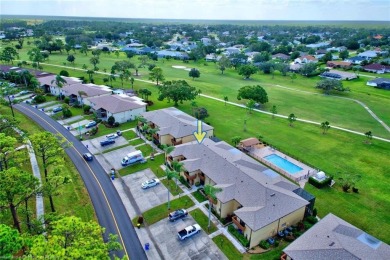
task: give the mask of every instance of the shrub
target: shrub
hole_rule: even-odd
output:
[[[334,177],[328,177],[323,181],[320,182],[313,178],[314,177],[309,177],[309,183],[313,185],[315,187],[319,189],[324,188],[322,187],[328,186],[330,185],[333,178]]]
[[[274,247],[278,247],[280,243],[279,240],[276,240],[274,244]]]
[[[260,240],[259,246],[264,249],[269,249],[270,247],[270,245],[267,241],[263,240],[261,242]]]
[[[119,127],[120,123],[119,125],[119,122],[115,122],[114,125],[114,127]]]
[[[68,103],[69,105],[70,99],[69,97],[65,97],[64,100],[64,101],[67,105]]]
[[[63,107],[62,114],[63,112],[63,117],[66,118],[72,117],[72,113],[70,109],[66,107]]]
[[[240,232],[236,229],[235,229],[233,225],[229,225],[231,226],[228,226],[228,231],[239,240],[240,243],[245,247],[249,247],[249,242],[245,236]]]
[[[314,225],[308,222],[309,221],[304,221],[303,225],[304,223],[304,229],[307,230],[309,229]]]
[[[42,103],[46,101],[46,97],[42,95],[37,95],[36,97],[35,95],[34,101],[38,104]]]
[[[62,76],[70,77],[69,76],[69,72],[65,70],[61,70],[59,74]]]
[[[313,210],[312,216],[316,217],[317,215],[317,210],[315,207]]]
[[[192,188],[191,187],[183,176],[180,176],[179,179],[180,182],[188,188]]]
[[[87,105],[86,104],[83,108],[84,114],[88,114],[91,108],[91,106]]]
[[[91,135],[95,135],[98,131],[98,128],[97,127],[93,127],[91,130]]]
[[[107,121],[107,123],[111,126],[113,126],[115,122],[115,118],[112,116],[110,116]]]
[[[308,222],[312,224],[314,224],[318,222],[318,219],[314,216],[309,216],[306,218],[307,222]]]

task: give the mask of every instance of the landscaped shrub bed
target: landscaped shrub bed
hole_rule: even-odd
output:
[[[260,240],[259,246],[264,249],[266,250],[270,248],[270,245],[267,241],[263,240],[261,242]]]
[[[326,186],[329,186],[330,185],[333,178],[334,177],[327,177],[324,181],[320,182],[313,178],[314,177],[309,177],[309,183],[316,187],[317,188],[321,189],[322,188]]]
[[[191,187],[183,176],[180,176],[179,179],[180,182],[188,188],[192,188]]]
[[[236,228],[235,229],[233,225],[229,225],[228,227],[228,231],[235,237],[236,237],[239,242],[245,247],[249,247],[249,242],[242,233],[240,233]]]

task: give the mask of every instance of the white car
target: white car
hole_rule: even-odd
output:
[[[106,135],[106,138],[109,139],[115,139],[120,136],[117,135],[119,134],[114,133],[112,134]]]
[[[143,189],[147,189],[155,186],[159,184],[160,184],[160,183],[159,179],[155,178],[150,180],[149,180],[142,183],[141,186]]]

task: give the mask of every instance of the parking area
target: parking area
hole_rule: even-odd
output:
[[[188,226],[196,223],[190,215],[186,218],[175,222],[170,222],[166,219],[160,221],[150,226],[150,230],[159,246],[166,259],[227,259],[224,255],[203,230],[199,233],[183,241],[180,241],[177,236],[177,232]]]
[[[117,149],[116,150],[101,154],[95,154],[96,159],[97,159],[102,166],[103,168],[108,170],[112,168],[118,170],[123,168],[122,164],[121,166],[121,161],[124,156],[129,153],[135,151],[134,147],[129,145],[125,147]],[[97,148],[95,148],[90,146],[87,147],[90,151]],[[81,142],[84,144],[87,144],[89,140]],[[132,166],[128,166],[126,167],[130,167]]]
[[[122,177],[126,185],[130,188],[131,192],[141,211],[142,212],[167,202],[168,201],[167,194],[167,190],[165,186],[161,183],[158,185],[145,190],[141,188],[141,184],[145,181],[156,177],[153,172],[149,169],[145,169],[134,174],[132,174]],[[174,196],[170,195],[171,199]]]
[[[100,141],[107,140],[106,136],[101,136],[96,138],[90,139],[81,142],[86,146],[88,145],[89,150],[92,154],[96,154],[101,153],[106,150],[113,149],[113,148],[129,144],[129,143],[124,137],[120,136],[116,138],[115,139],[115,143],[104,146],[100,146]],[[127,153],[134,151],[134,149],[123,153],[119,156],[121,160]]]

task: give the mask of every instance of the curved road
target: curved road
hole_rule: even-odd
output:
[[[126,256],[131,259],[148,259],[139,240],[122,201],[112,183],[108,175],[99,163],[95,160],[87,162],[83,159],[82,154],[88,151],[86,147],[73,136],[70,132],[57,122],[39,110],[29,105],[21,103],[13,106],[14,108],[29,117],[41,126],[47,131],[64,136],[73,146],[65,150],[68,155],[75,165],[85,184],[91,199],[100,225],[106,229],[104,236],[106,242],[109,233],[118,235],[118,239],[124,249],[115,253],[120,257]]]

